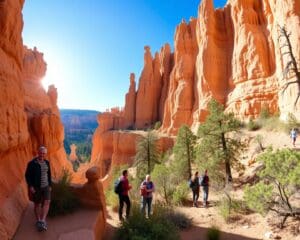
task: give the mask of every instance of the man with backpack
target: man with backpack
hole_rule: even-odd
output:
[[[141,211],[145,216],[145,208],[147,204],[147,213],[146,217],[149,217],[151,213],[151,208],[153,196],[154,189],[155,190],[153,182],[152,183],[150,175],[146,175],[146,176],[145,180],[141,183],[140,189],[141,197]]]
[[[207,207],[208,201],[209,185],[209,181],[208,172],[206,169],[205,172],[203,176],[201,177],[200,182],[201,187],[202,185],[203,195],[203,206],[206,207]]]
[[[129,190],[132,188],[130,184],[129,186],[128,175],[128,170],[123,170],[122,175],[119,179],[115,185],[115,191],[118,195],[119,197],[119,220],[122,221],[124,220],[123,216],[123,211],[124,201],[126,205],[126,219],[130,218],[129,217],[130,210],[131,204],[128,194]]]

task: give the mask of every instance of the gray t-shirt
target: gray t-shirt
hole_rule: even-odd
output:
[[[39,165],[40,163],[41,171],[41,188],[43,188],[49,186],[48,179],[48,167],[45,161],[38,161]]]

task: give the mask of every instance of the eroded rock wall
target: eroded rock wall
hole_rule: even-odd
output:
[[[100,117],[99,126],[94,136],[92,159],[96,159],[96,151],[100,159],[112,159],[112,155],[124,162],[132,160],[124,158],[119,154],[124,147],[121,143],[121,148],[115,147],[123,138],[117,133],[104,133],[108,130],[129,129],[147,129],[154,126],[156,122],[160,121],[162,125],[158,132],[175,135],[182,124],[187,124],[196,131],[201,121],[204,121],[207,115],[207,104],[213,98],[224,104],[226,111],[232,112],[243,121],[258,117],[263,108],[268,108],[270,113],[280,112],[281,118],[286,119],[289,112],[300,118],[300,102],[294,106],[297,95],[297,84],[292,85],[282,94],[282,90],[286,81],[296,80],[291,74],[287,80],[281,79],[283,70],[289,60],[289,56],[281,54],[287,49],[280,48],[285,42],[279,39],[278,25],[286,27],[291,34],[290,38],[295,56],[300,66],[300,0],[229,0],[224,8],[214,9],[212,0],[202,0],[199,6],[197,18],[191,18],[188,22],[182,21],[176,28],[174,39],[174,52],[171,51],[171,47],[167,44],[162,47],[159,53],[151,54],[149,45],[145,47],[144,60],[144,67],[138,83],[138,87],[135,92],[135,82],[132,76],[124,110],[107,112]],[[126,140],[124,144],[133,145],[132,141]],[[104,143],[108,134],[110,143]]]
[[[36,48],[32,50],[24,46],[21,35],[23,25],[22,14],[23,0],[0,1],[0,88],[1,92],[0,97],[0,184],[0,239],[11,239],[18,225],[22,213],[28,202],[26,186],[24,176],[26,165],[31,158],[36,155],[36,150],[41,143],[48,148],[48,155],[53,171],[54,178],[60,174],[63,167],[71,169],[71,165],[66,160],[66,155],[63,146],[64,132],[56,104],[57,92],[53,86],[48,93],[42,88],[41,79],[45,74],[46,70],[46,64],[43,58],[43,54],[38,52]]]

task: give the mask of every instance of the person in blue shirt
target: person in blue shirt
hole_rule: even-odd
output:
[[[145,179],[141,184],[140,188],[141,196],[141,211],[145,216],[145,209],[147,204],[147,212],[146,217],[149,217],[151,213],[152,201],[153,197],[153,193],[155,189],[153,182],[151,180],[151,176],[147,174]]]
[[[297,129],[295,128],[293,128],[290,133],[290,138],[291,136],[293,146],[295,147],[295,143],[297,138]]]

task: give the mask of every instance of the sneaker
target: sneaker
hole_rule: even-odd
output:
[[[35,225],[38,231],[42,231],[43,229],[42,224],[44,223],[41,221],[37,221]]]
[[[41,222],[41,226],[42,230],[47,231],[47,223],[45,222]]]

